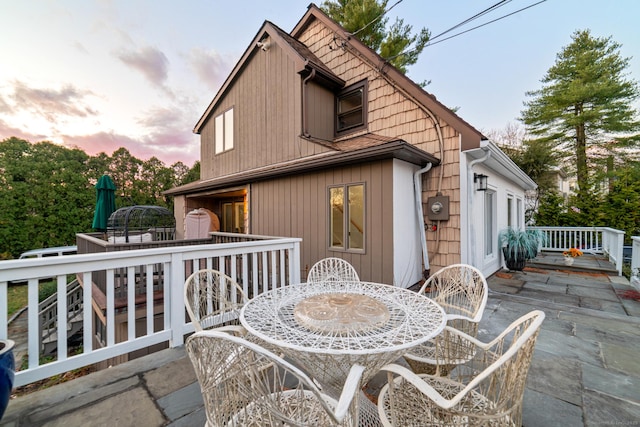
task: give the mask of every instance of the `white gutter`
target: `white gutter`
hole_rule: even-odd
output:
[[[418,219],[418,223],[420,230],[420,234],[422,249],[424,267],[425,271],[430,269],[426,238],[426,233],[424,223],[424,217],[422,205],[422,192],[421,179],[423,174],[427,172],[432,168],[433,164],[429,163],[425,168],[419,170],[414,173],[414,187],[416,208]]]
[[[475,164],[486,161],[491,155],[491,151],[487,151],[483,157],[473,160],[467,164],[467,195],[468,201],[467,205],[468,207],[467,211],[468,231],[468,259],[471,261],[470,264],[478,269],[479,267],[475,259],[475,233],[474,222],[471,214],[474,212],[473,205],[474,188],[473,177],[473,171],[472,169]]]

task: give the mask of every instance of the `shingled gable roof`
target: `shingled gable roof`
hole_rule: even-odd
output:
[[[294,38],[274,24],[266,20],[260,29],[210,104],[195,126],[193,132],[199,134],[203,126],[209,118],[216,105],[225,94],[242,71],[247,62],[255,52],[259,49],[258,42],[264,40],[268,35],[270,38],[269,42],[278,44],[284,51],[288,53],[296,65],[296,71],[305,77],[310,74],[311,70],[315,70],[314,79],[331,88],[340,88],[344,86],[345,82],[337,76],[325,65],[302,43]]]
[[[163,194],[172,196],[217,190],[258,181],[277,178],[295,174],[306,173],[335,167],[337,165],[345,165],[389,159],[399,159],[422,167],[431,162],[434,166],[439,164],[439,160],[430,154],[401,139],[387,137],[371,134],[365,134],[340,142],[338,147],[333,146],[334,151],[330,151],[318,154],[301,159],[297,159],[219,177],[194,182],[165,191]],[[314,141],[320,143],[326,143],[326,141]]]
[[[301,34],[314,20],[318,20],[345,40],[350,47],[354,49],[395,86],[405,92],[416,101],[428,109],[434,114],[439,117],[461,134],[462,138],[461,144],[462,151],[481,147],[480,141],[488,139],[476,129],[438,101],[434,96],[428,93],[359,40],[353,36],[327,15],[313,3],[308,6],[308,10],[291,32],[292,37],[297,39]]]

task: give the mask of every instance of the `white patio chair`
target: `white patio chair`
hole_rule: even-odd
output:
[[[280,357],[255,343],[218,331],[200,331],[189,337],[184,345],[193,365],[202,391],[208,426],[273,426],[277,425],[298,426],[356,426],[358,402],[363,366],[355,365],[351,368],[339,397],[331,397],[323,393],[305,373]]]
[[[419,291],[435,301],[443,307],[447,317],[447,326],[451,327],[473,337],[477,336],[478,324],[482,317],[488,296],[488,286],[484,275],[476,268],[470,265],[462,264],[453,264],[438,271],[427,280]],[[405,355],[405,359],[415,373],[424,373],[446,375],[449,370],[458,364],[463,363],[473,357],[474,346],[470,345],[465,346],[458,342],[455,348],[458,353],[454,353],[449,349],[446,354],[442,351],[450,340],[458,337],[450,337],[446,328],[439,336],[419,346],[412,348],[409,353]]]
[[[328,257],[316,262],[309,271],[307,278],[307,282],[336,281],[360,281],[359,277],[354,267],[349,263],[341,258],[333,257]]]
[[[532,311],[514,322],[494,340],[487,344],[447,326],[450,334],[474,345],[476,349],[474,358],[465,364],[458,366],[446,377],[415,373],[403,366],[391,364],[381,368],[387,372],[388,382],[382,389],[378,397],[378,411],[384,426],[447,426],[464,425],[520,427],[522,422],[522,405],[526,379],[539,330],[545,316],[542,311]]]
[[[184,300],[187,311],[196,331],[227,325],[239,325],[239,313],[242,305],[248,300],[241,286],[230,277],[216,270],[204,269],[195,272],[186,279],[184,289]]]

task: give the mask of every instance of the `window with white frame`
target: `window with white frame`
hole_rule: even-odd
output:
[[[495,192],[486,190],[484,200],[484,256],[487,257],[495,256],[495,249],[497,236],[496,231],[496,199]]]
[[[507,195],[507,226],[511,228],[514,224],[513,217],[513,200],[514,200],[512,195]]]
[[[233,107],[215,117],[214,121],[215,133],[215,155],[232,149],[234,144],[233,112]]]
[[[516,204],[517,220],[516,222],[519,230],[523,228],[523,201],[521,198],[517,198],[516,200]]]
[[[334,249],[360,252],[364,250],[364,223],[365,217],[364,184],[350,184],[341,186],[333,186],[329,188],[329,198],[330,218],[329,235],[330,248]]]

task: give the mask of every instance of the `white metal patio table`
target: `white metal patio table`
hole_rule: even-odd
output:
[[[304,369],[323,386],[340,389],[352,365],[357,363],[366,367],[363,377],[363,384],[367,382],[385,365],[394,361],[409,349],[432,338],[442,331],[445,325],[445,313],[439,305],[425,296],[409,290],[384,284],[356,281],[331,281],[326,282],[294,284],[274,289],[255,296],[243,306],[240,316],[241,323],[251,334],[281,349],[283,353]]]

